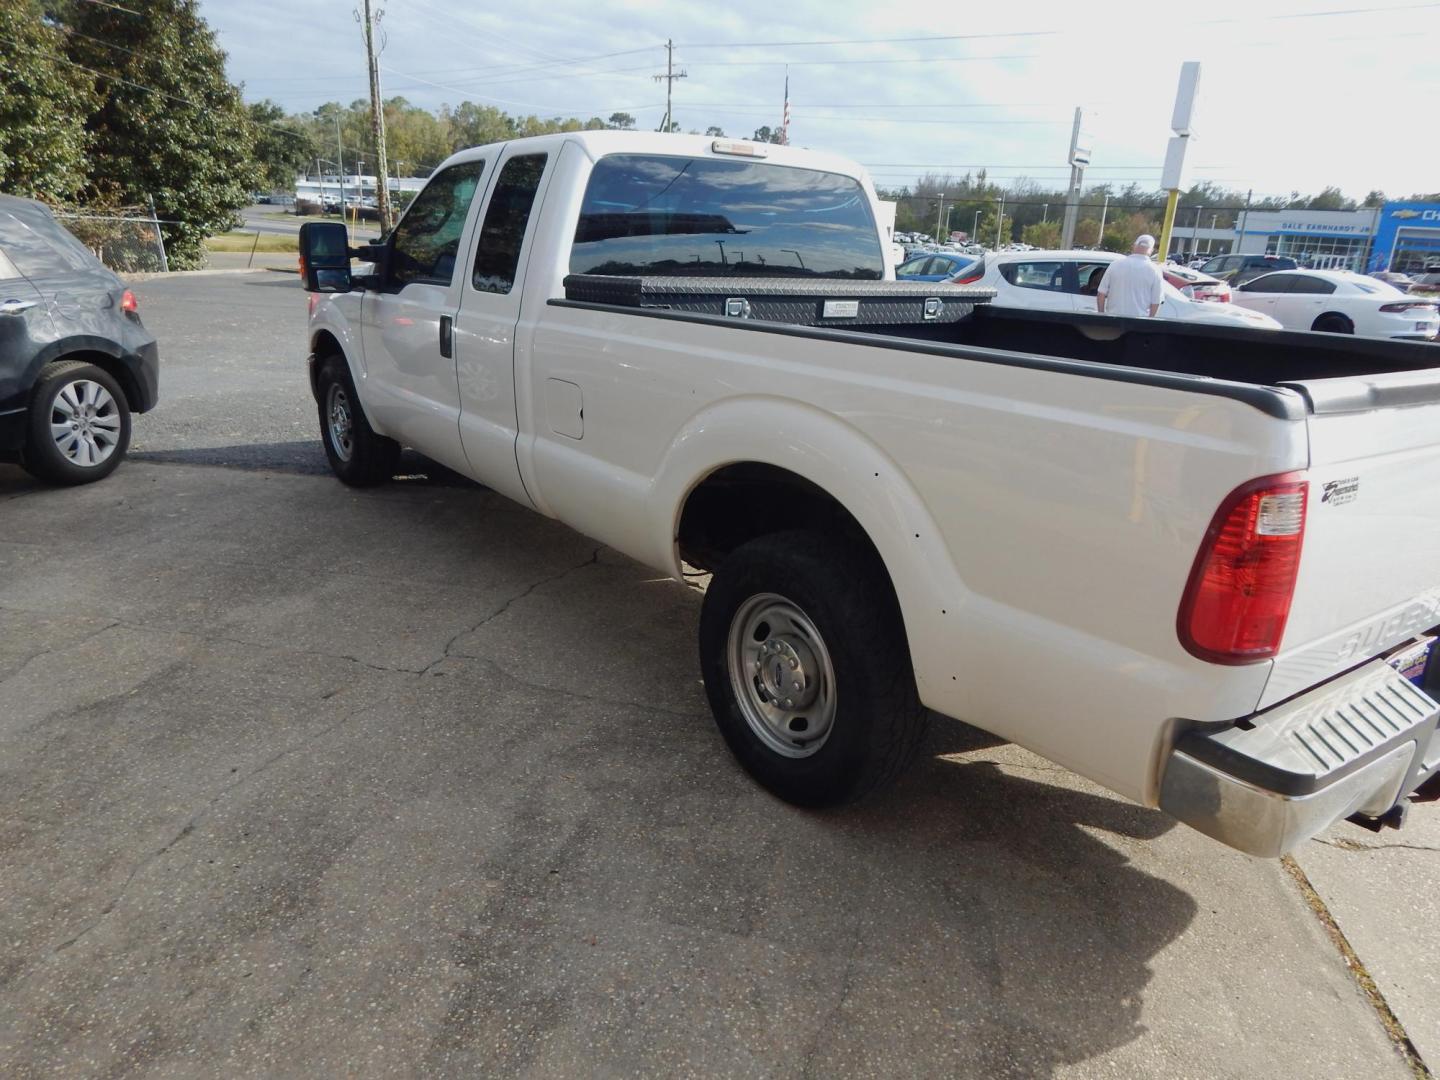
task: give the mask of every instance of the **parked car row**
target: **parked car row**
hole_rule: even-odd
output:
[[[987,286],[997,290],[993,305],[1056,311],[1095,312],[1097,290],[1107,267],[1126,257],[1115,253],[1083,251],[992,252],[953,279],[954,283]],[[1271,316],[1208,297],[1200,298],[1181,291],[1167,273],[1158,317],[1255,328],[1278,329],[1281,325]],[[1189,282],[1186,288],[1210,287],[1201,282]]]

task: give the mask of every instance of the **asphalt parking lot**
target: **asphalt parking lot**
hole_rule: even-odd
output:
[[[1312,894],[1281,864],[1250,859],[957,722],[937,721],[920,764],[898,787],[842,812],[797,811],[757,789],[730,759],[706,712],[693,650],[699,596],[560,526],[408,455],[405,479],[377,491],[352,492],[328,477],[302,363],[306,300],[291,274],[160,277],[137,286],[143,316],[162,341],[162,407],[137,420],[133,457],[105,483],[47,491],[6,465],[0,475],[0,1075],[561,1076],[1408,1077],[1425,1073],[1403,1055],[1364,984],[1369,977],[1422,1058],[1440,1062],[1440,989],[1426,962],[1440,953],[1440,807],[1418,805],[1408,831],[1377,836],[1343,826],[1299,854]],[[1325,913],[1354,951],[1347,961]]]

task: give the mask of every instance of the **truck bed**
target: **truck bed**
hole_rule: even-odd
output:
[[[1171,320],[1126,318],[1092,313],[1038,311],[988,305],[993,290],[926,283],[697,277],[612,277],[573,274],[565,279],[566,303],[633,311],[656,317],[723,323],[753,329],[848,339],[855,334],[896,339],[885,344],[945,352],[973,361],[1054,368],[1077,374],[1183,386],[1187,390],[1238,398],[1279,417],[1440,401],[1440,345],[1305,332],[1264,330]],[[827,317],[826,303],[848,299],[857,301],[853,315]],[[940,300],[940,315],[925,314],[924,297]]]

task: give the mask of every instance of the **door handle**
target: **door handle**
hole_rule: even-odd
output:
[[[453,318],[449,315],[441,315],[439,325],[439,343],[440,353],[443,358],[453,358]]]
[[[11,298],[0,302],[0,316],[19,315],[38,305],[38,301],[30,300],[21,300],[17,298]]]

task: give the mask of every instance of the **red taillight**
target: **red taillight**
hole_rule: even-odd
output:
[[[1393,313],[1401,313],[1421,310],[1429,312],[1440,310],[1435,304],[1422,302],[1397,302],[1383,305],[1378,309],[1382,312]]]
[[[1242,664],[1272,657],[1279,651],[1295,588],[1305,527],[1308,485],[1297,473],[1254,480],[1235,491],[1222,503],[1200,547],[1179,612],[1178,631],[1182,645],[1199,659],[1222,664]]]
[[[123,291],[121,301],[121,311],[127,314],[136,314],[138,311],[138,305],[135,296],[129,289]]]
[[[983,275],[983,271],[979,273],[964,277],[951,279],[953,284],[962,285],[972,284],[979,281]]]

